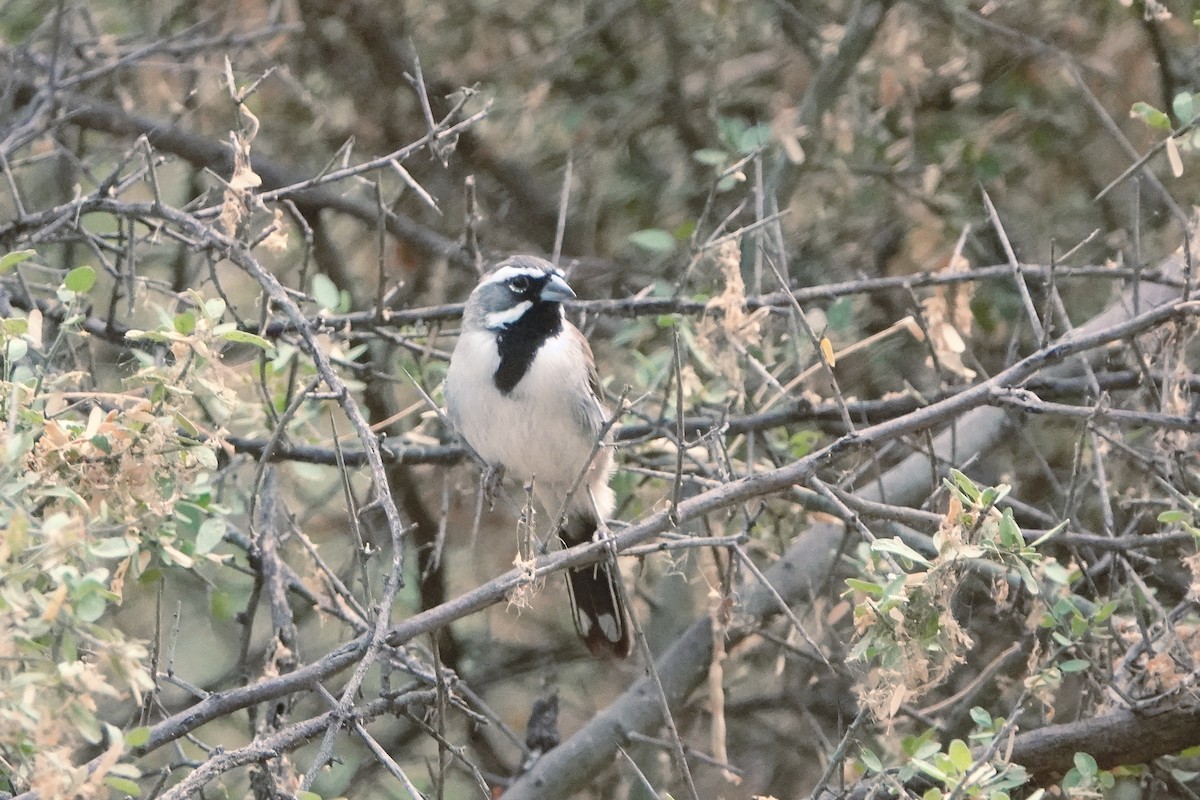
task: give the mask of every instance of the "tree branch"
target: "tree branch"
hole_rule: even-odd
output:
[[[1173,754],[1200,744],[1200,706],[1191,690],[1180,690],[1171,698],[1148,709],[1122,709],[1088,719],[1048,726],[1021,734],[1014,738],[1011,757],[1013,762],[1023,765],[1037,784],[1046,785],[1058,780],[1072,767],[1075,754],[1081,752],[1090,753],[1103,769],[1148,762],[1161,756]]]

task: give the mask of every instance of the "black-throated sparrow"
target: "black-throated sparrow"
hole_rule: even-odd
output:
[[[532,483],[539,501],[553,520],[564,510],[564,520],[558,534],[567,547],[593,540],[613,510],[614,498],[608,482],[614,466],[608,446],[596,447],[606,420],[592,352],[583,334],[565,318],[560,302],[576,296],[556,267],[535,256],[512,256],[482,278],[466,302],[461,333],[453,352],[444,390],[449,417],[463,437],[484,461]],[[576,630],[594,655],[628,656],[631,648],[630,623],[616,582],[621,579],[617,564],[610,560],[567,572]]]

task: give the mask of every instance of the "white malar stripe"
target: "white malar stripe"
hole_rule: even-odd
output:
[[[486,327],[490,329],[496,329],[506,327],[514,323],[521,318],[532,305],[532,301],[523,301],[510,308],[502,311],[493,312],[485,315],[484,319]]]

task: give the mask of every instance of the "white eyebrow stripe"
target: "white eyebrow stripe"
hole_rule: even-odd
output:
[[[546,274],[546,271],[536,267],[507,265],[498,269],[489,275],[484,282],[489,284],[502,283],[520,275],[536,278]],[[563,273],[557,269],[551,269],[550,273],[561,277]]]
[[[492,329],[505,327],[514,323],[532,306],[532,301],[523,301],[508,309],[487,314],[484,319],[487,328]]]

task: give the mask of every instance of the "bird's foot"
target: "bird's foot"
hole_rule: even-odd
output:
[[[604,520],[598,521],[592,538],[593,542],[603,542],[608,553],[610,560],[616,561],[617,551],[614,539],[614,533]]]
[[[505,469],[501,466],[489,466],[485,467],[481,481],[481,487],[484,501],[487,505],[489,510],[494,510],[495,499],[500,485],[503,480]]]

